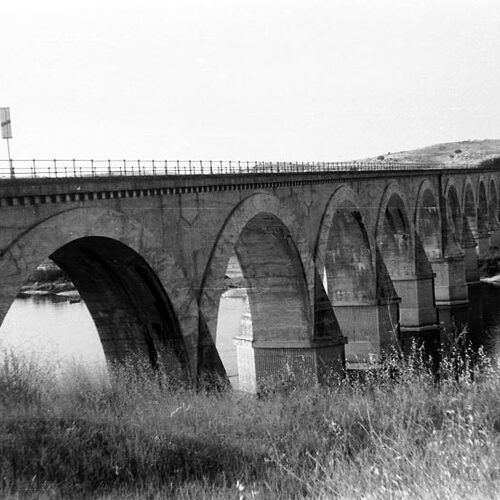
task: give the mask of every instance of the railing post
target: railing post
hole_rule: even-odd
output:
[[[35,178],[36,178],[36,166],[35,159],[33,159],[32,162],[32,177]]]
[[[76,161],[74,158],[72,161],[73,169],[73,173],[74,177],[77,177],[76,168]]]
[[[222,160],[219,161],[220,169],[219,174],[225,173],[223,171],[223,164]]]
[[[91,161],[91,176],[95,176],[94,160],[93,159],[89,160]]]
[[[200,160],[200,164],[201,174],[204,174],[204,171],[203,162],[204,161]]]
[[[108,174],[109,176],[113,175],[111,173],[111,163],[110,159],[106,160],[108,161]]]
[[[165,175],[168,175],[168,167],[167,160],[164,160],[164,167]]]
[[[212,176],[213,172],[213,168],[212,161],[211,159],[209,163],[210,169],[210,173]]]
[[[189,174],[192,175],[192,162],[193,161],[189,160]]]
[[[126,161],[125,159],[123,161],[124,173],[125,177],[127,174]]]
[[[56,161],[57,163],[56,159],[53,159],[54,169],[54,175],[57,179],[57,165]]]
[[[154,160],[151,160],[152,162],[153,175],[156,175],[156,171],[155,162]]]

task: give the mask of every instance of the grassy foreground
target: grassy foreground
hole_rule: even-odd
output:
[[[0,498],[153,498],[221,498],[225,499],[320,498],[497,498],[500,487],[500,369],[481,355],[472,369],[470,361],[447,356],[441,364],[439,383],[428,371],[416,351],[406,362],[394,357],[386,361],[382,368],[360,377],[332,381],[328,387],[301,388],[290,374],[258,398],[227,392],[194,391],[169,382],[138,362],[111,370],[111,382],[98,384],[76,370],[64,386],[51,384],[49,374],[12,359],[0,369]]]

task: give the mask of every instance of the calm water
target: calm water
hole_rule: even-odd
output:
[[[105,358],[99,336],[89,312],[83,301],[76,303],[57,300],[48,295],[16,298],[0,328],[0,350],[27,355],[30,360],[43,363],[55,367],[56,373],[65,374],[76,366],[90,372],[101,373],[106,370]],[[237,377],[237,370],[235,350],[233,338],[237,333],[246,297],[230,296],[223,297],[219,313],[217,341],[216,345],[229,377],[233,380]]]
[[[105,371],[105,359],[100,340],[92,319],[84,303],[71,303],[67,301],[55,301],[48,296],[36,297],[16,298],[0,329],[0,348],[26,354],[34,359],[56,367],[59,373],[64,373],[76,364],[93,373]],[[472,325],[471,339],[475,346],[484,344],[489,353],[500,353],[500,289],[483,284],[470,291],[471,304],[462,311],[457,312],[458,322]],[[239,296],[230,296],[223,299],[219,312],[218,329],[216,345],[220,356],[232,381],[238,376],[233,338],[238,332],[239,323],[246,298]]]

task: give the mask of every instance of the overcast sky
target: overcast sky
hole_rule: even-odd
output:
[[[447,141],[500,137],[500,10],[497,0],[363,0],[280,0],[46,1],[0,0],[0,106],[10,106],[13,132],[11,148],[13,158],[242,159],[310,161],[354,159]],[[7,156],[4,140],[0,145],[0,159]]]

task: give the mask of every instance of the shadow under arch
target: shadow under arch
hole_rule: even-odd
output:
[[[397,340],[394,331],[398,322],[398,300],[384,266],[374,255],[372,244],[365,226],[363,214],[356,194],[349,186],[341,186],[332,195],[328,201],[323,214],[316,244],[316,269],[320,275],[342,332],[349,339],[346,348],[346,361],[351,367],[369,362],[373,356],[378,357]]]
[[[198,327],[198,312],[195,299],[183,273],[175,260],[146,228],[130,217],[117,211],[95,208],[78,208],[56,214],[31,228],[13,242],[0,256],[0,267],[4,281],[0,293],[0,318],[4,317],[21,286],[40,263],[49,256],[68,273],[86,301],[93,303],[89,308],[95,322],[108,358],[119,358],[137,347],[148,353],[154,362],[169,360],[191,380],[195,379]],[[111,333],[116,322],[123,319],[119,325],[124,331]],[[109,308],[107,321],[103,310],[105,303]],[[91,297],[93,289],[96,293],[95,299]]]

